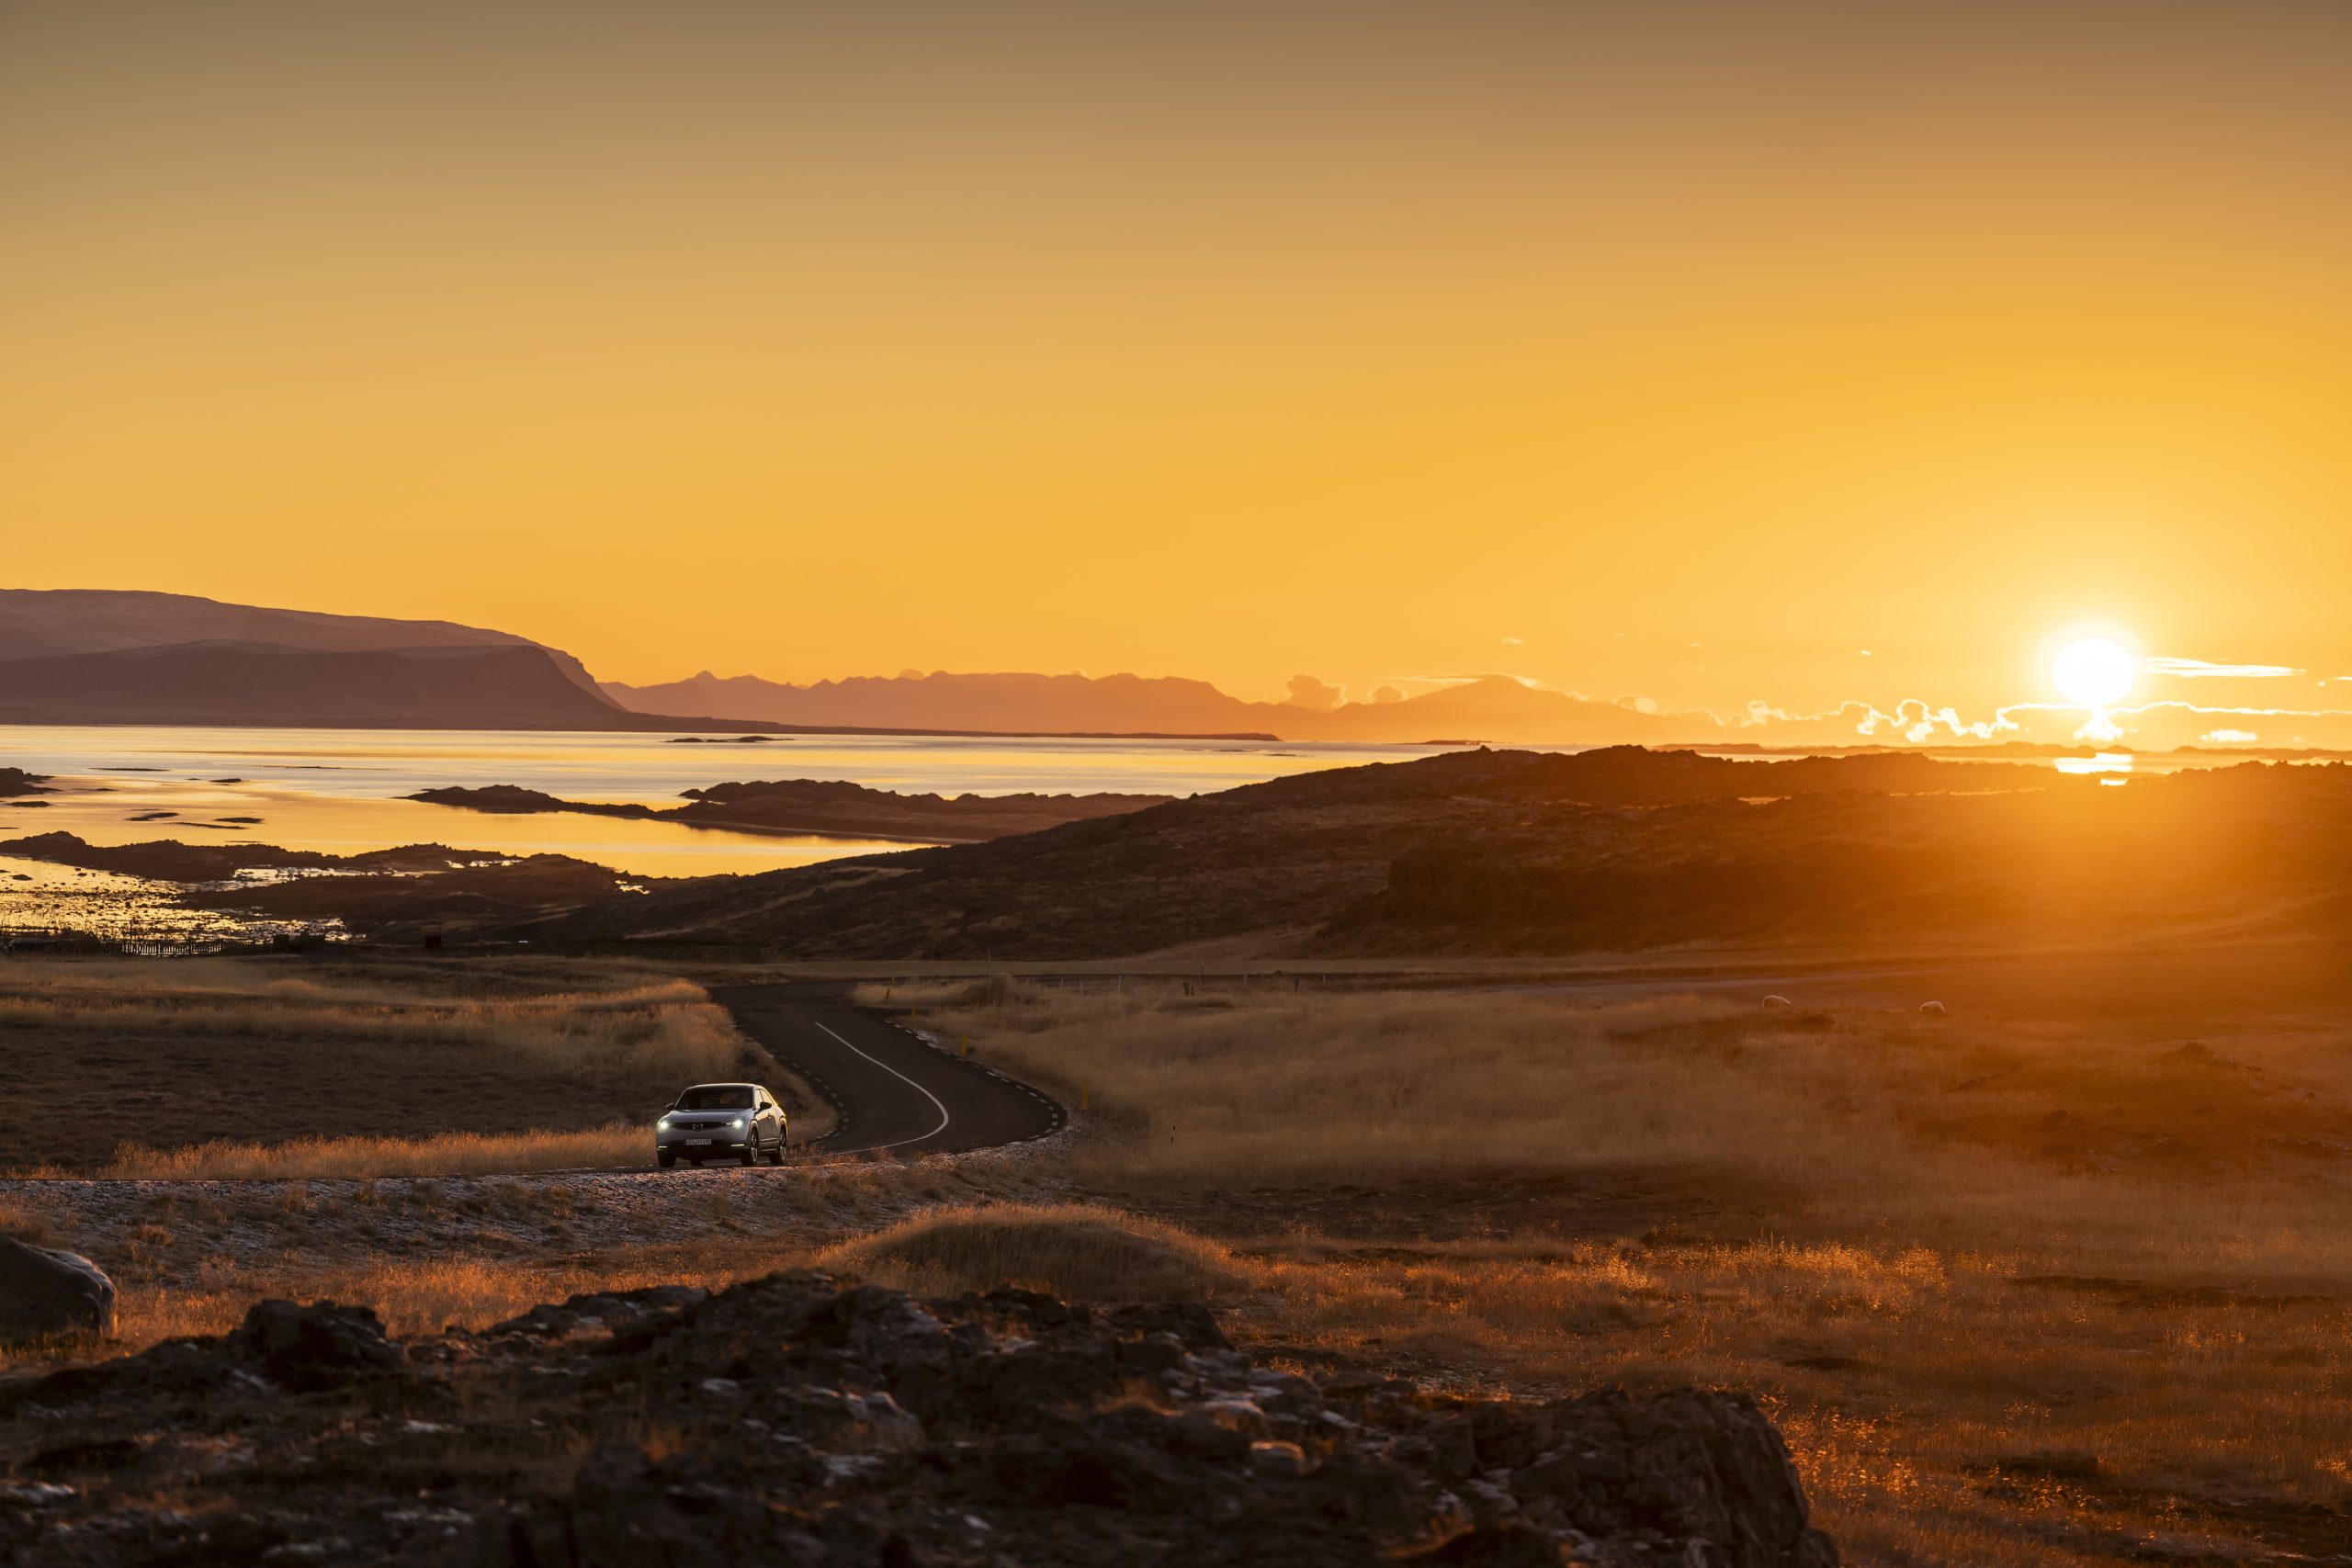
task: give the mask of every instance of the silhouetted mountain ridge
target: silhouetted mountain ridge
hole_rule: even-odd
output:
[[[435,621],[404,621],[228,604],[191,596],[141,592],[0,590],[0,724],[112,724],[618,730],[769,728],[758,723],[642,714],[613,704],[572,656],[512,634]]]
[[[607,682],[605,693],[632,709],[707,712],[782,725],[1023,733],[1213,735],[1268,734],[1285,739],[1410,743],[1444,739],[1490,739],[1563,744],[1702,739],[1715,727],[1531,686],[1509,676],[1486,676],[1396,702],[1346,704],[1331,709],[1238,700],[1205,682],[1176,677],[940,671],[787,684],[749,676],[721,678],[704,671],[686,681],[641,687]]]
[[[602,697],[594,678],[573,656],[511,633],[436,620],[405,620],[227,604],[198,596],[142,591],[87,590],[0,590],[0,660],[201,643],[242,643],[333,652],[401,650],[447,647],[517,646],[541,649],[570,682]]]
[[[242,642],[208,642],[19,659],[0,663],[0,722],[45,724],[283,725],[331,727],[579,728],[651,728],[645,716],[622,713],[567,678],[548,650],[526,644],[330,651]]]

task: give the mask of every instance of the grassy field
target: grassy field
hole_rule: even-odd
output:
[[[851,1236],[875,1239],[876,1266],[930,1268],[956,1258],[888,1240],[895,1225],[933,1229],[933,1216],[1007,1204],[1007,1213],[1041,1213],[1034,1187],[999,1172],[937,1158],[908,1162],[811,1156],[786,1168],[571,1177],[261,1178],[124,1192],[81,1184],[0,1183],[0,1235],[85,1252],[107,1268],[119,1289],[119,1337],[103,1347],[82,1341],[0,1347],[0,1371],[140,1349],[169,1337],[225,1332],[260,1298],[291,1297],[368,1303],[401,1335],[431,1334],[452,1323],[477,1328],[571,1293],[685,1281],[714,1287],[811,1261]],[[1101,1255],[1084,1246],[1007,1252],[1035,1280],[1037,1261]]]
[[[1755,1391],[1787,1432],[1827,1527],[1857,1562],[2067,1565],[2152,1559],[2246,1562],[2352,1552],[2352,1085],[2340,964],[2294,968],[2151,964],[2102,978],[2024,969],[1937,1016],[1847,993],[1765,1011],[1752,994],[1599,1002],[1493,979],[1475,989],[1319,987],[1272,976],[1092,984],[899,982],[869,992],[998,1066],[1091,1107],[1073,1142],[1024,1163],[843,1161],[755,1181],[677,1176],[621,1198],[463,1183],[285,1181],[144,1205],[96,1235],[60,1231],[28,1188],[0,1205],[0,1228],[98,1250],[126,1285],[123,1347],[227,1325],[257,1293],[369,1301],[404,1332],[493,1319],[574,1291],[684,1280],[718,1283],[801,1262],[951,1292],[1010,1282],[1100,1299],[1149,1294],[1209,1300],[1260,1352],[1306,1371],[1382,1367],[1444,1385],[1541,1393],[1698,1382]],[[560,1080],[575,1119],[543,1121],[546,1165],[601,1164],[599,1095],[658,1094],[697,1052],[739,1049],[695,988],[628,965],[516,961],[478,966],[201,964],[0,967],[0,1063],[72,1094],[75,1052],[138,1051],[168,1063],[192,1131],[286,1080],[263,1062],[316,1063],[327,1099],[280,1106],[269,1128],[86,1159],[123,1173],[320,1177],[352,1168],[350,1145],[314,1143],[320,1102],[440,1075],[404,1089],[415,1130],[370,1125],[363,1167],[389,1173],[469,1168],[466,1115]]]
[[[358,1174],[529,1168],[606,1160],[625,1145],[642,1162],[651,1118],[682,1084],[743,1072],[748,1048],[725,1014],[694,984],[628,964],[524,960],[451,964],[266,959],[0,962],[0,1168],[62,1174],[172,1175]]]
[[[2184,995],[2068,1009],[2042,995],[1966,1018],[1860,1007],[1775,1010],[1689,998],[1600,1007],[1539,994],[1317,994],[1267,981],[1075,990],[1009,985],[894,989],[935,1029],[970,1036],[976,1054],[1099,1109],[1073,1171],[1094,1192],[1227,1243],[1260,1287],[1240,1314],[1303,1366],[1374,1361],[1442,1380],[1526,1391],[1704,1382],[1756,1390],[1783,1424],[1829,1527],[1861,1562],[2074,1564],[2153,1552],[2352,1551],[2352,1068],[2339,1015],[2297,998]]]

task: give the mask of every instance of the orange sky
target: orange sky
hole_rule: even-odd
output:
[[[1722,708],[1920,698],[1973,712],[2043,695],[2036,662],[2059,627],[2109,622],[2151,655],[2290,666],[2303,675],[2158,694],[2337,705],[2352,671],[2352,8],[2318,3],[965,6],[0,5],[0,582],[148,588],[334,611],[466,619],[566,646],[610,679],[662,681],[705,668],[798,680],[913,667],[1188,673],[1261,697],[1303,670],[1359,690],[1401,676],[1503,670],[1577,691]]]

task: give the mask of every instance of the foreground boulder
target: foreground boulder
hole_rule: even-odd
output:
[[[356,1375],[400,1366],[405,1358],[388,1338],[373,1309],[317,1303],[308,1306],[273,1299],[254,1305],[242,1327],[229,1337],[229,1343],[258,1361],[267,1373],[287,1388],[304,1391],[330,1388]]]
[[[75,1334],[112,1335],[116,1325],[116,1291],[110,1278],[87,1258],[74,1253],[35,1247],[10,1238],[0,1237],[0,1345]]]
[[[1196,1306],[1101,1312],[1019,1291],[935,1301],[796,1272],[712,1293],[674,1289],[577,1298],[489,1330],[397,1342],[363,1309],[266,1302],[232,1335],[163,1345],[138,1357],[0,1383],[0,1561],[27,1564],[238,1561],[437,1563],[473,1568],[616,1568],[715,1561],[876,1568],[1284,1565],[1375,1568],[1398,1562],[1523,1568],[1677,1563],[1722,1568],[1824,1568],[1835,1562],[1774,1428],[1746,1398],[1707,1392],[1517,1402],[1453,1399],[1385,1377],[1314,1381],[1254,1363]]]

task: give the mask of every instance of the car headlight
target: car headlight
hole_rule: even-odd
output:
[[[667,1128],[671,1123],[671,1117],[665,1113],[658,1120],[657,1126]]]
[[[738,1117],[731,1120],[729,1124],[731,1129],[741,1130],[746,1124],[745,1118]]]

